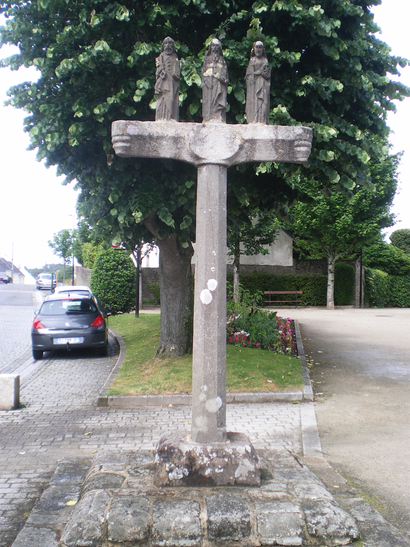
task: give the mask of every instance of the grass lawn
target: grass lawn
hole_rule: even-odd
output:
[[[157,358],[156,351],[159,343],[160,327],[160,314],[142,314],[137,318],[131,313],[110,317],[109,324],[124,340],[126,347],[126,356],[121,368],[109,389],[108,395],[156,394],[191,393],[192,377],[192,356]],[[227,345],[227,392],[252,392],[285,391],[303,388],[300,361],[296,358],[259,349]]]

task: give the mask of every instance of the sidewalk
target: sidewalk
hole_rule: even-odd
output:
[[[62,531],[73,509],[66,502],[79,499],[81,485],[95,458],[99,458],[102,466],[109,466],[113,453],[118,455],[151,451],[165,432],[186,432],[190,431],[191,409],[185,406],[122,408],[100,408],[96,406],[98,398],[119,359],[115,344],[111,343],[109,357],[96,359],[93,355],[59,356],[44,360],[34,373],[28,376],[21,392],[21,399],[27,406],[19,410],[0,413],[0,547],[8,547],[20,532],[14,547],[58,547],[58,534],[51,538],[53,528]],[[347,484],[323,459],[318,438],[314,405],[308,402],[295,403],[233,403],[227,406],[227,429],[245,433],[259,452],[276,454],[276,474],[281,475],[283,487],[293,490],[292,475],[296,478],[298,469],[302,469],[310,484],[318,480],[311,476],[308,467],[322,479],[330,496],[353,516],[362,535],[362,545],[370,547],[409,547],[410,543],[365,502]],[[44,488],[44,493],[39,503],[35,504]],[[21,530],[22,519],[26,521],[26,526]],[[63,483],[68,485],[68,490],[61,489]]]

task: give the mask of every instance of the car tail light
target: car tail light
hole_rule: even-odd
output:
[[[104,324],[104,320],[102,316],[100,314],[93,322],[91,325],[91,327],[99,327],[103,325]]]
[[[40,321],[36,318],[33,321],[33,328],[36,329],[41,329],[45,328]]]

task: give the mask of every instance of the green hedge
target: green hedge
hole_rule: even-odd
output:
[[[394,307],[410,307],[410,276],[409,275],[405,276],[390,276],[390,305]]]
[[[126,313],[130,311],[135,305],[136,287],[136,269],[127,251],[111,249],[99,253],[95,261],[91,274],[90,287],[98,299],[103,308],[110,307],[113,314],[121,312]]]
[[[365,269],[365,301],[367,306],[380,308],[385,307],[410,307],[410,275],[400,276],[393,276],[379,270],[369,269]]]
[[[278,290],[299,290],[303,291],[302,300],[302,304],[306,306],[326,306],[327,276],[318,274],[308,274],[280,275],[262,272],[245,272],[240,274],[240,282],[243,289],[249,291],[252,295],[259,291]],[[232,283],[232,273],[228,273],[228,282]]]

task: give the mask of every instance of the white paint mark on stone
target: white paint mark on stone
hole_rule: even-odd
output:
[[[209,413],[216,413],[220,409],[222,405],[222,401],[220,397],[216,397],[218,398],[211,399],[207,401],[205,405],[206,409]]]
[[[215,267],[211,267],[211,271],[214,272],[216,271],[216,268]]]
[[[212,296],[211,292],[207,289],[203,289],[200,294],[200,299],[203,304],[206,305],[210,304],[212,300]]]
[[[217,288],[218,284],[217,280],[215,279],[209,279],[207,283],[207,286],[210,291],[214,291]]]

